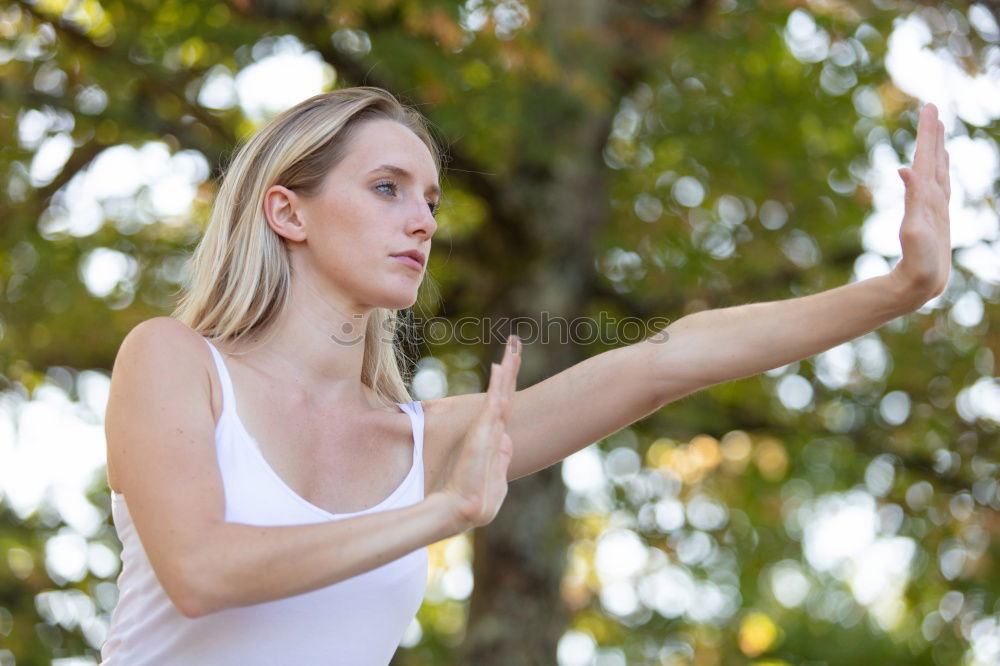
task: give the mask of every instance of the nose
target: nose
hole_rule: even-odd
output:
[[[409,216],[407,224],[407,234],[422,234],[426,239],[430,239],[435,232],[438,226],[436,219],[433,216],[427,203],[422,201],[416,203]]]

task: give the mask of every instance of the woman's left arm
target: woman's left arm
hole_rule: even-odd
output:
[[[667,328],[671,342],[663,347],[661,372],[671,386],[667,394],[685,394],[704,386],[751,375],[814,355],[870,331],[923,305],[926,301],[944,292],[951,266],[950,228],[948,210],[950,192],[948,155],[944,148],[944,128],[933,105],[928,104],[921,111],[914,166],[898,171],[906,186],[905,214],[899,231],[903,256],[890,273],[801,298],[699,312],[683,318]]]
[[[684,317],[667,328],[670,340],[663,346],[658,363],[667,401],[671,401],[710,385],[749,376],[809,357],[875,329],[897,317],[912,311],[914,302],[913,291],[902,284],[895,273],[861,281],[805,297],[698,312]]]
[[[515,394],[507,428],[514,447],[508,475],[511,480],[542,469],[636,421],[668,403],[711,385],[748,376],[806,358],[863,334],[917,308],[946,288],[951,262],[948,204],[950,196],[948,156],[944,148],[944,129],[932,104],[921,109],[913,167],[898,171],[906,186],[905,212],[900,231],[903,256],[890,273],[804,297],[698,312],[681,318],[647,340],[592,357]],[[450,413],[457,424],[475,411],[483,393],[442,399],[456,409]]]

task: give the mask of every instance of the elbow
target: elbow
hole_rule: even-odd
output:
[[[196,619],[208,614],[196,599],[178,596],[172,599],[173,604],[184,617],[190,619]]]
[[[196,619],[223,608],[219,595],[215,593],[213,581],[218,579],[204,563],[193,557],[188,558],[177,566],[172,579],[172,583],[168,588],[165,584],[164,589],[176,609],[185,617],[191,619]]]

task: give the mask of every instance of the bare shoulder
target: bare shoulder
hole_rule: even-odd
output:
[[[162,316],[146,320],[135,326],[125,337],[117,354],[112,375],[112,390],[117,377],[121,385],[138,385],[145,386],[155,382],[168,389],[184,386],[188,391],[205,389],[204,396],[215,413],[210,368],[213,363],[210,352],[203,337],[184,323],[171,317]],[[115,397],[126,401],[142,399],[142,395],[129,392],[112,393],[108,398]]]
[[[106,412],[105,424],[108,446],[108,484],[117,491],[127,447],[140,440],[134,437],[141,425],[137,420],[149,418],[152,405],[159,411],[203,408],[207,418],[212,419],[214,411],[211,378],[208,368],[211,362],[210,352],[201,336],[182,322],[169,317],[157,317],[139,323],[128,333],[120,346],[115,360]]]
[[[117,361],[124,358],[151,356],[155,358],[166,352],[175,352],[194,351],[196,347],[205,348],[206,346],[201,336],[184,323],[171,317],[162,316],[146,320],[137,325],[127,334],[120,347]]]

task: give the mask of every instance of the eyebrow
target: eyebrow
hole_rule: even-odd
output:
[[[412,174],[403,168],[396,165],[388,164],[384,164],[375,168],[368,172],[369,174],[380,171],[388,172],[406,178],[413,179]],[[429,193],[437,197],[440,197],[441,191],[438,185],[431,185],[428,189]]]

